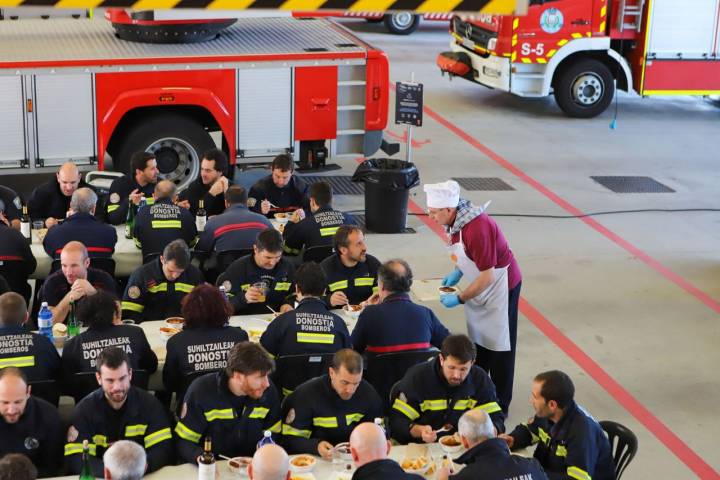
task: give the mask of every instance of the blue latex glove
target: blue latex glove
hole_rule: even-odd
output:
[[[440,300],[443,305],[448,308],[452,308],[457,306],[461,304],[458,294],[447,294],[445,295],[441,295]]]
[[[463,275],[462,270],[461,272],[458,268],[454,268],[452,272],[445,276],[442,282],[442,286],[455,286],[459,282]]]

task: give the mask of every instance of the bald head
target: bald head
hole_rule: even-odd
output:
[[[67,162],[62,165],[56,175],[57,180],[63,195],[70,197],[78,188],[80,181],[80,173],[76,165],[71,162]]]
[[[252,462],[248,470],[248,473],[251,480],[286,480],[290,477],[289,466],[289,459],[287,453],[279,446],[273,444],[266,445],[257,450],[253,457]]]
[[[366,422],[358,425],[352,432],[350,438],[350,446],[353,459],[357,467],[359,467],[373,461],[387,458],[390,450],[390,444],[385,437],[385,433],[382,428],[374,423]]]
[[[163,180],[158,182],[154,190],[154,196],[156,200],[168,198],[172,198],[176,191],[176,185],[172,182],[168,180]]]
[[[381,291],[381,299],[392,293],[405,293],[409,292],[412,285],[413,276],[412,271],[408,263],[401,259],[392,259],[382,264],[379,268],[377,273],[379,286]]]
[[[73,241],[66,244],[61,253],[60,257],[61,269],[68,283],[71,285],[78,279],[86,279],[90,261],[86,247],[81,242]]]

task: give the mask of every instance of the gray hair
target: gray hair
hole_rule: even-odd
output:
[[[74,212],[81,213],[91,213],[92,209],[95,208],[97,201],[97,195],[92,189],[84,187],[76,190],[71,196],[70,207]]]
[[[471,443],[478,443],[496,436],[494,426],[488,414],[482,410],[476,409],[464,413],[459,420],[458,425],[458,432]]]
[[[135,442],[126,440],[121,440],[116,442],[104,453],[103,458],[104,466],[110,473],[112,480],[138,480],[142,478],[146,469],[146,454],[144,449]]]

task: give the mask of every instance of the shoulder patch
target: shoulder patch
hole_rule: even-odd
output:
[[[23,209],[22,208],[22,203],[20,198],[18,197],[20,196],[16,196],[13,200],[13,203],[15,207],[19,210]]]
[[[294,408],[291,408],[288,412],[285,421],[286,424],[291,424],[294,420],[296,415],[295,412]]]
[[[141,292],[138,286],[130,286],[128,290],[128,296],[132,299],[138,299],[140,296]]]
[[[73,426],[71,425],[68,430],[67,435],[67,439],[68,443],[72,443],[73,442],[78,438],[79,434],[78,430]]]
[[[187,413],[187,403],[185,402],[184,401],[181,409],[180,418],[183,419],[186,417]]]
[[[36,438],[32,437],[26,437],[24,440],[24,447],[28,450],[34,450],[38,448],[40,444],[38,440]]]
[[[232,288],[232,284],[230,280],[225,280],[222,284],[222,285],[225,289],[226,292],[230,292]]]
[[[111,203],[115,204],[119,203],[120,199],[120,195],[116,192],[115,192],[110,195],[109,199]]]
[[[248,207],[250,208],[254,207],[257,203],[257,199],[256,199],[252,197],[248,197],[247,204]]]

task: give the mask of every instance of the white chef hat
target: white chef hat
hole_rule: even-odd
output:
[[[458,206],[460,198],[460,186],[456,181],[452,180],[433,184],[425,184],[423,188],[427,196],[427,208],[455,208]]]

